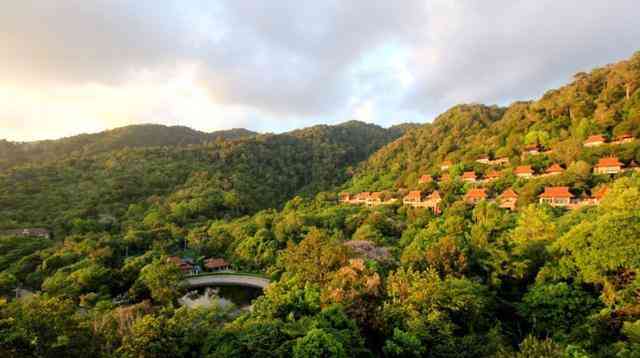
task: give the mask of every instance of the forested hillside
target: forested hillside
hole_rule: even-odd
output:
[[[117,227],[124,218],[130,205],[135,203],[146,207],[161,201],[161,206],[188,221],[199,218],[226,218],[254,212],[261,209],[279,206],[295,195],[306,195],[330,188],[346,180],[349,167],[365,159],[373,152],[400,135],[377,126],[354,121],[335,126],[318,126],[279,135],[272,134],[243,136],[250,133],[241,130],[210,134],[201,133],[182,127],[144,126],[127,127],[93,135],[35,144],[47,152],[46,158],[19,163],[0,172],[0,228],[43,226],[65,233],[72,232],[77,225],[106,228]]]
[[[0,174],[0,228],[40,226],[54,230],[53,240],[46,237],[47,230],[5,231],[0,243],[0,356],[19,357],[319,357],[517,357],[591,357],[632,358],[640,355],[640,167],[640,56],[639,52],[629,60],[577,75],[573,82],[530,102],[517,102],[506,108],[467,104],[454,107],[429,124],[389,130],[352,121],[338,126],[318,126],[280,135],[266,135],[187,146],[128,148],[18,166]],[[250,307],[237,307],[214,295],[208,304],[193,309],[183,304],[186,277],[197,276],[213,262],[242,276],[259,273],[272,281]],[[435,206],[421,206],[423,194],[434,200]],[[229,278],[228,273],[212,272],[205,276]],[[512,200],[508,206],[501,200],[506,192]]]
[[[515,166],[521,162],[520,155],[526,146],[536,144],[555,153],[549,157],[562,165],[568,165],[578,160],[584,160],[594,165],[595,156],[589,157],[581,150],[583,141],[590,135],[601,134],[612,139],[626,133],[636,137],[640,134],[640,94],[637,90],[640,85],[640,53],[630,59],[585,73],[576,74],[572,83],[558,89],[548,91],[540,100],[528,102],[517,102],[505,108],[475,104],[457,106],[439,116],[431,123],[409,132],[405,136],[377,152],[360,169],[351,189],[374,190],[416,186],[421,174],[440,175],[440,164],[447,160],[459,165],[457,172],[471,169],[474,161],[482,156],[493,158],[508,157]],[[621,153],[623,160],[640,159],[635,152],[626,151]],[[532,163],[541,167],[546,163]]]
[[[95,134],[85,134],[57,140],[47,140],[34,142],[20,143],[9,142],[5,140],[0,140],[0,169],[6,169],[11,166],[19,166],[29,162],[61,160],[86,156],[127,148],[170,146],[200,145],[220,139],[232,140],[254,136],[256,133],[243,129],[234,129],[205,133],[185,127],[177,126],[170,127],[161,125],[146,124],[123,127]]]

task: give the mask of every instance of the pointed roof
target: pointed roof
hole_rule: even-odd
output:
[[[486,190],[483,188],[473,188],[475,189],[470,189],[468,193],[466,195],[467,199],[483,199],[487,197]]]
[[[428,196],[429,201],[430,200],[439,200],[442,198],[437,190],[433,192]]]
[[[627,132],[627,133],[620,134],[620,135],[616,137],[616,141],[617,140],[633,139],[634,138],[632,134]]]
[[[502,175],[503,174],[495,170],[490,170],[490,172],[489,170],[485,176],[488,179],[496,179],[501,177]]]
[[[612,156],[610,157],[606,157],[599,159],[598,164],[597,162],[596,167],[622,167],[623,165],[618,159],[617,157]]]
[[[502,199],[516,199],[518,198],[518,194],[511,188],[509,188],[507,189],[498,196]]]
[[[414,191],[410,191],[404,198],[405,200],[420,201],[422,196],[422,192],[418,190]]]
[[[606,138],[604,136],[600,135],[592,135],[585,140],[584,144],[586,144],[606,142]]]
[[[570,193],[569,188],[565,186],[560,186],[562,187],[545,187],[544,191],[543,193],[539,195],[539,197],[544,198],[570,198],[574,197],[574,195]]]
[[[608,193],[609,189],[608,187],[602,187],[593,193],[593,197],[598,200],[600,200]]]
[[[559,164],[555,163],[546,169],[546,173],[562,173],[564,170]]]
[[[514,171],[515,174],[533,174],[534,172],[531,166],[532,165],[525,165],[521,166],[518,166]]]
[[[466,173],[465,171],[462,177],[464,178],[462,179],[476,179],[476,173],[473,171],[467,171]]]

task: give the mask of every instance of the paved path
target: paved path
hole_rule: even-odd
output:
[[[270,282],[268,279],[254,276],[238,275],[227,274],[223,275],[208,275],[188,277],[185,281],[189,288],[193,288],[210,286],[233,285],[255,287],[264,289],[268,286]]]

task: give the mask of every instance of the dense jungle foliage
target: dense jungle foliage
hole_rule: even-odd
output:
[[[213,218],[230,218],[268,208],[277,208],[296,195],[312,195],[321,190],[326,190],[346,180],[351,166],[365,159],[377,149],[401,135],[401,131],[384,129],[377,126],[353,121],[335,126],[317,126],[279,135],[267,134],[232,140],[222,138],[203,144],[138,147],[129,144],[137,138],[143,143],[160,144],[163,138],[149,139],[144,130],[164,133],[167,138],[166,143],[185,142],[191,139],[180,138],[185,129],[156,126],[129,127],[92,136],[95,140],[88,144],[83,140],[71,138],[48,144],[53,148],[64,148],[66,155],[49,160],[19,163],[0,172],[0,229],[17,227],[44,226],[53,229],[57,234],[64,235],[89,228],[118,233],[121,222],[130,217],[131,204],[136,204],[144,211],[161,201],[156,207],[182,217],[183,222]],[[170,136],[176,130],[175,139]]]
[[[639,52],[629,60],[577,75],[570,85],[548,92],[539,101],[515,103],[507,108],[459,105],[429,123],[409,131],[370,156],[383,142],[392,140],[388,131],[354,122],[335,127],[321,126],[282,135],[267,135],[188,146],[119,149],[13,166],[0,176],[0,224],[4,228],[43,226],[54,230],[53,239],[4,237],[0,241],[0,356],[19,357],[248,357],[640,357],[640,173],[634,170],[612,175],[593,175],[592,166],[602,156],[616,155],[626,166],[640,159],[640,141],[588,148],[581,145],[587,136],[599,133],[612,138],[624,133],[640,136],[640,56]],[[178,300],[184,293],[183,274],[167,255],[195,258],[224,257],[237,271],[265,273],[273,282],[248,311],[221,304],[195,309],[180,306]],[[519,194],[518,211],[503,210],[490,200],[470,205],[463,198],[472,185],[455,178],[447,182],[418,184],[420,174],[441,175],[440,163],[451,159],[453,177],[468,169],[485,174],[490,168],[475,161],[480,155],[511,158],[503,177],[487,185],[492,195],[512,186]],[[394,196],[398,189],[440,190],[443,198],[441,215],[396,204],[373,207],[337,204],[338,191],[388,190]],[[579,198],[605,186],[609,189],[599,205],[569,210],[537,203],[537,197],[546,185],[566,185]],[[540,171],[557,162],[567,169],[560,175],[526,180],[512,175],[513,167],[525,163]],[[541,145],[553,152],[522,157],[525,145]],[[15,300],[16,287],[35,293]]]

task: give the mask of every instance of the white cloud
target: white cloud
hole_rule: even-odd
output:
[[[306,2],[277,0],[264,2],[222,0],[215,2],[197,0],[189,1],[62,0],[53,2],[25,0],[7,3],[0,14],[0,111],[0,137],[23,140],[56,137],[134,123],[149,122],[186,125],[205,130],[245,126],[255,130],[280,131],[321,122],[334,123],[354,117],[387,125],[403,121],[428,119],[458,102],[506,103],[515,99],[528,99],[568,80],[573,73],[630,56],[637,49],[640,27],[634,25],[640,5],[634,0],[601,1],[591,0],[516,2],[456,0],[408,0],[400,4],[381,0],[369,0]]]

